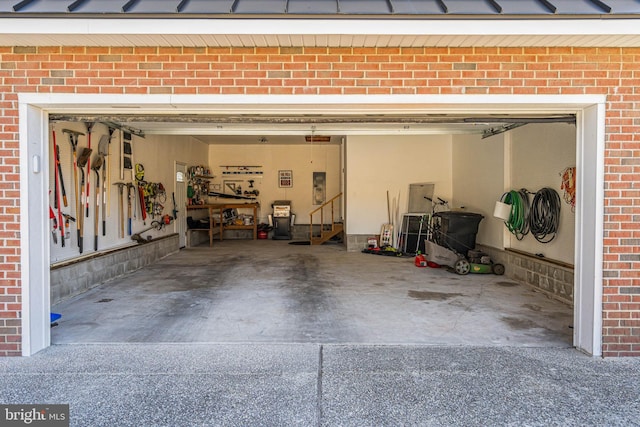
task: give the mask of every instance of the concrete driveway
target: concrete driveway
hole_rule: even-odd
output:
[[[396,345],[384,346],[329,344],[95,344],[55,345],[29,358],[0,358],[0,403],[38,404],[69,404],[72,426],[464,426],[640,426],[640,359],[594,359],[571,349],[519,347],[439,346]]]

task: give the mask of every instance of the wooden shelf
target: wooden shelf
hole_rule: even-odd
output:
[[[210,227],[208,230],[210,239],[210,246],[212,246],[214,234],[219,234],[219,239],[223,241],[223,233],[225,229],[232,230],[253,230],[253,240],[257,240],[257,210],[259,207],[259,203],[222,203],[218,204],[191,205],[187,206],[187,210],[192,210],[207,209],[208,211]],[[223,216],[226,209],[253,209],[253,225],[225,225]],[[219,216],[219,221],[218,225],[215,225],[214,216],[214,211],[217,211],[217,215]]]
[[[249,229],[249,230],[254,228],[254,227],[253,223],[252,225],[224,225],[223,227],[224,229],[233,230],[245,230]]]

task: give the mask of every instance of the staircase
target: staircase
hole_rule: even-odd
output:
[[[342,193],[340,193],[310,213],[310,245],[318,245],[326,242],[344,231],[344,225],[340,222],[336,222],[334,211],[336,203],[342,197]],[[314,221],[313,223],[314,215],[319,216],[320,235],[314,235]],[[330,206],[330,223],[325,224],[324,214],[326,209],[328,212]]]

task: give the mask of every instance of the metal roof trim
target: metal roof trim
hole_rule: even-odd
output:
[[[403,15],[421,18],[447,15],[480,17],[495,16],[515,16],[519,15],[549,17],[556,15],[567,17],[575,16],[626,15],[640,15],[640,2],[635,0],[504,0],[349,0],[0,0],[0,13],[13,13],[27,17],[48,14],[71,16],[78,14],[85,16],[126,15],[130,14],[136,17],[157,16],[190,15],[203,17],[214,16],[231,17],[237,15],[266,17],[275,16],[309,17],[316,14],[336,17],[342,15],[353,16],[383,16],[390,19]]]
[[[313,14],[241,14],[237,13],[219,14],[199,14],[175,12],[171,13],[132,13],[128,12],[99,14],[78,12],[60,13],[43,12],[35,13],[0,12],[0,19],[72,19],[134,19],[141,20],[159,19],[176,20],[183,19],[187,20],[191,19],[278,20],[286,19],[295,20],[382,20],[386,21],[399,20],[489,20],[595,20],[640,19],[640,13],[608,14],[574,14],[570,15],[549,13],[544,15],[536,14],[456,14],[452,13],[423,15],[405,14],[351,14],[341,13],[328,15],[323,13]]]

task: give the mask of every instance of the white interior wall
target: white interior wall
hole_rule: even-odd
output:
[[[448,135],[408,135],[406,136],[348,136],[346,143],[346,180],[348,184],[346,196],[347,201],[346,227],[348,234],[379,234],[382,225],[388,221],[387,198],[387,190],[392,204],[395,200],[399,205],[399,214],[407,213],[409,184],[428,182],[435,184],[434,196],[450,200],[452,193],[452,154],[451,147],[452,137]]]
[[[237,180],[244,190],[249,188],[248,179],[254,180],[254,188],[259,191],[258,203],[262,206],[259,210],[259,222],[268,222],[268,215],[272,213],[271,204],[277,200],[290,200],[296,224],[309,224],[309,213],[319,206],[313,204],[313,172],[326,172],[326,201],[340,193],[340,145],[320,144],[316,143],[303,145],[291,144],[277,144],[277,137],[271,137],[269,143],[257,145],[221,144],[210,145],[208,152],[208,165],[215,177],[210,183],[225,192],[224,180]],[[259,170],[263,171],[262,178],[255,175],[222,175],[223,170],[235,170],[236,168],[225,168],[229,165],[234,166],[262,166],[251,170]],[[278,170],[292,170],[292,188],[279,188]],[[336,215],[340,212],[339,205],[336,205]],[[218,201],[227,201],[232,200],[219,198]],[[320,217],[314,217],[314,222],[318,221]]]
[[[576,127],[572,124],[556,123],[558,124],[531,124],[512,130],[511,155],[512,170],[511,179],[511,188],[516,189],[525,188],[530,191],[535,192],[544,187],[549,187],[557,191],[562,200],[563,191],[561,187],[561,172],[567,167],[576,165]],[[511,235],[509,243],[510,247],[534,254],[542,254],[547,258],[574,264],[575,232],[575,213],[571,211],[571,206],[562,201],[558,234],[552,242],[545,244],[537,242],[530,233],[521,242]]]
[[[505,186],[504,170],[504,134],[499,134],[482,140],[480,135],[453,135],[453,206],[464,206],[464,211],[482,214],[484,217],[479,226],[476,242],[498,248],[503,248],[503,234],[504,222],[492,216],[495,202],[503,194]]]
[[[494,203],[508,190],[525,188],[533,192],[545,187],[554,188],[562,198],[560,173],[567,167],[575,165],[576,153],[576,127],[571,124],[555,123],[557,124],[530,124],[510,131],[509,135],[503,134],[483,139],[478,135],[454,135],[453,153],[454,165],[453,184],[454,202],[457,206],[464,205],[468,211],[482,213],[485,217],[481,223],[477,238],[478,243],[500,248],[508,247],[534,254],[542,253],[545,257],[573,264],[574,258],[575,218],[570,206],[563,201],[558,234],[552,242],[546,244],[540,243],[529,233],[521,242],[509,233],[507,241],[503,244],[504,226],[502,221],[493,217]],[[508,165],[503,164],[506,150]]]
[[[149,135],[145,138],[132,137],[133,163],[143,163],[145,170],[145,180],[152,182],[162,182],[167,192],[167,200],[164,204],[163,213],[171,215],[173,208],[171,194],[174,190],[174,160],[194,164],[207,157],[208,146],[191,137]],[[114,131],[109,148],[109,154],[106,159],[110,174],[107,189],[109,199],[106,223],[107,235],[102,237],[102,215],[99,216],[98,251],[133,244],[127,232],[127,210],[126,187],[123,196],[123,212],[125,220],[125,238],[119,238],[119,192],[115,182],[134,182],[132,171],[126,171],[122,180],[120,173],[120,131]],[[50,262],[55,263],[94,253],[95,184],[96,180],[95,172],[90,171],[90,204],[89,217],[84,216],[84,245],[83,255],[78,252],[76,225],[71,223],[70,239],[66,240],[64,249],[58,235],[58,243],[54,244],[49,232],[50,252]],[[64,213],[76,217],[72,153],[68,135],[63,133],[61,129],[69,129],[85,133],[85,137],[80,135],[78,145],[78,154],[88,145],[86,125],[78,122],[58,122],[51,126],[56,131],[56,140],[60,150],[60,157],[69,207],[63,208]],[[90,162],[95,162],[98,152],[98,145],[101,136],[109,134],[107,126],[99,123],[92,128],[91,143],[92,153]],[[150,226],[151,218],[147,217],[146,222],[141,219],[138,197],[134,199],[138,217],[132,221],[133,234],[139,232]],[[51,191],[49,198],[50,204],[53,208],[54,169],[53,154],[51,149],[50,158],[49,179]],[[154,230],[147,231],[142,235],[155,237],[176,231],[173,225],[160,231]]]

